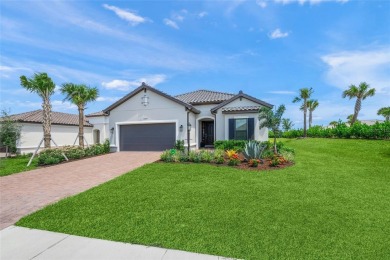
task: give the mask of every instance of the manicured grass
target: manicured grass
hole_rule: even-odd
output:
[[[16,156],[18,157],[5,158],[1,158],[0,161],[0,176],[5,176],[17,173],[34,169],[37,167],[37,158],[34,158],[34,159],[29,167],[27,167],[27,164],[30,158],[30,156]]]
[[[168,164],[160,163],[150,164],[81,194],[61,201],[20,220],[17,225],[90,237],[177,249],[247,259],[360,259],[390,259],[390,141],[315,139],[300,140],[284,140],[296,150],[296,165],[287,169],[262,172],[247,171],[201,164]]]

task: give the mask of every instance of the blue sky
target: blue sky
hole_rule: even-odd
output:
[[[87,107],[87,113],[102,110],[138,86],[143,81],[171,95],[202,89],[236,93],[240,90],[275,105],[285,104],[287,108],[285,116],[291,118],[297,128],[302,125],[302,114],[299,110],[299,105],[291,102],[301,87],[311,87],[316,91],[312,97],[319,100],[320,106],[314,113],[314,124],[326,125],[333,120],[344,119],[353,112],[354,101],[340,98],[342,91],[350,85],[365,81],[377,89],[377,96],[364,100],[359,119],[379,119],[375,112],[381,107],[390,105],[390,1],[334,1],[312,0],[228,1],[20,1],[2,0],[0,4],[1,18],[1,48],[0,59],[1,108],[10,109],[13,114],[40,108],[41,101],[38,96],[28,93],[20,86],[19,77],[23,75],[30,76],[35,72],[47,72],[58,86],[65,82],[80,83],[98,87],[100,91],[100,99]],[[53,110],[77,113],[77,108],[63,100],[63,96],[57,92],[52,98]]]

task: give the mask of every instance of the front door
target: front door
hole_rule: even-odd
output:
[[[214,143],[214,122],[212,121],[202,121],[201,134],[201,147],[210,146],[212,146]]]

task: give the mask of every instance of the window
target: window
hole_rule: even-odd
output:
[[[234,139],[237,140],[248,140],[248,119],[244,118],[242,119],[235,119],[235,128]]]
[[[229,121],[229,131],[228,135],[230,140],[252,140],[254,139],[255,123],[255,118],[230,118]]]

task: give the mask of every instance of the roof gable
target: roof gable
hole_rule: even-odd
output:
[[[273,108],[273,105],[263,101],[256,98],[243,93],[241,90],[238,94],[227,100],[226,100],[210,110],[212,113],[216,113],[218,109],[219,109],[240,98],[245,98],[253,102],[266,107]]]
[[[166,98],[179,104],[185,107],[190,111],[197,114],[201,112],[200,111],[191,105],[167,94],[156,89],[150,86],[143,82],[142,82],[141,86],[137,88],[105,109],[103,111],[104,113],[108,113],[112,110],[120,105],[130,99],[137,94],[142,91],[147,90],[151,91]]]
[[[233,97],[234,95],[235,94],[221,92],[205,90],[199,90],[191,92],[175,96],[175,98],[182,100],[182,101],[193,105],[208,104],[218,104]]]

